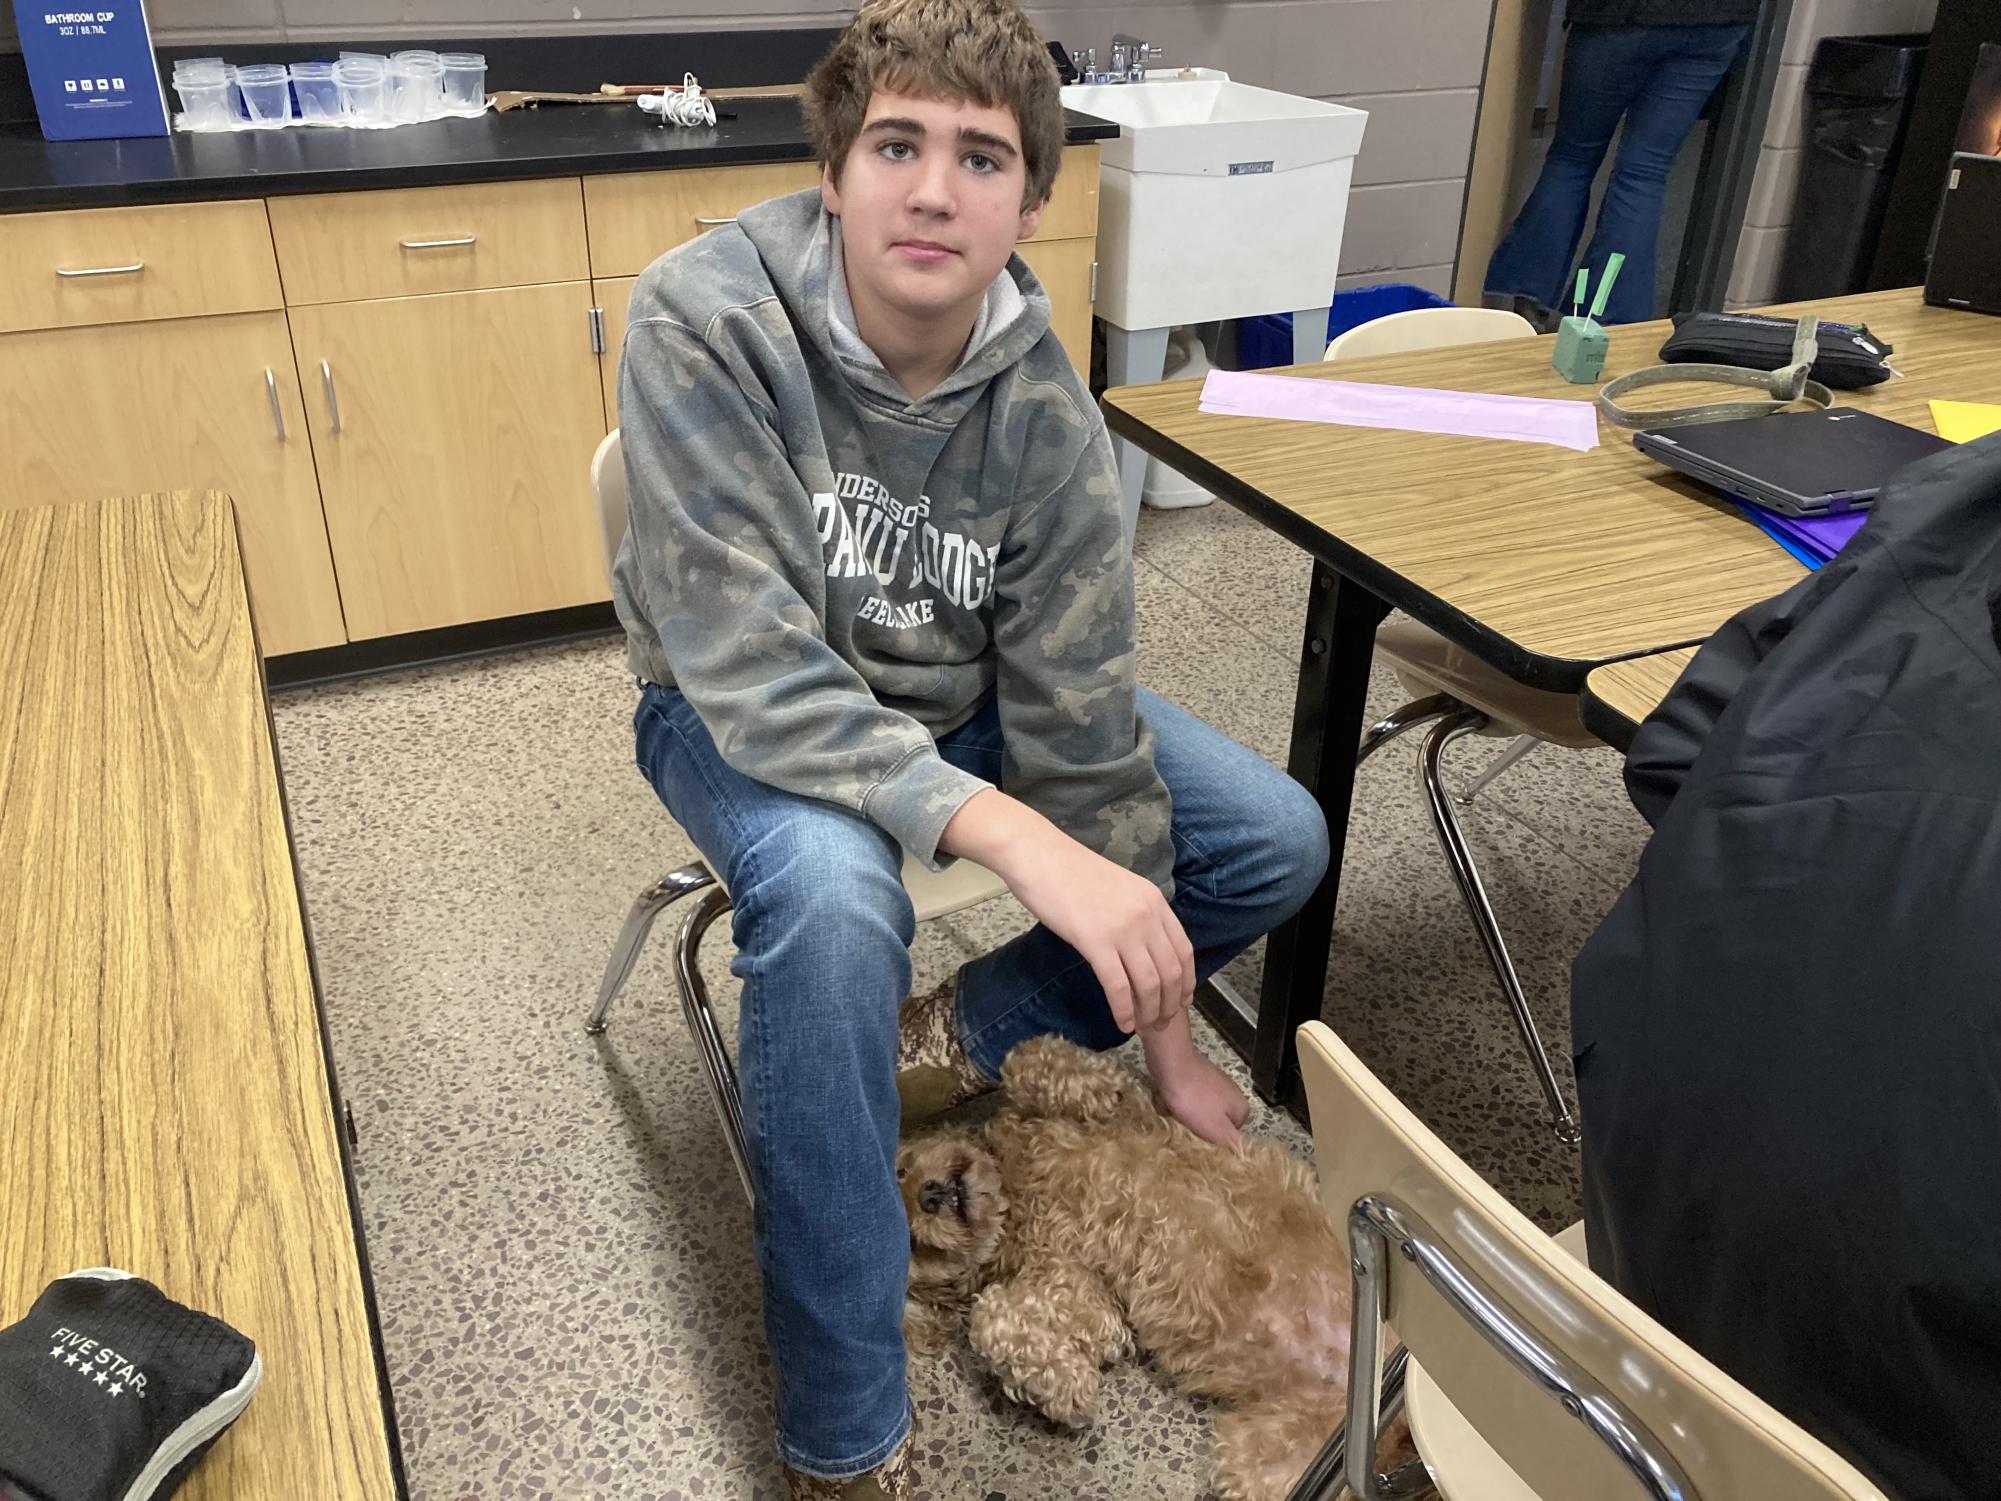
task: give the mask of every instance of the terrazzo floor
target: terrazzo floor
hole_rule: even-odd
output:
[[[582,1030],[609,945],[636,890],[694,853],[631,764],[632,689],[617,640],[608,638],[281,694],[274,706],[298,855],[341,1080],[359,1129],[356,1170],[413,1501],[671,1501],[782,1496],[768,1435],[768,1383],[746,1209],[675,1010],[665,927],[644,957],[604,1039]],[[1547,1133],[1538,1092],[1420,808],[1413,746],[1376,756],[1360,775],[1324,1016],[1400,1095],[1532,1218],[1553,1229],[1577,1216],[1576,1156]],[[1270,758],[1283,761],[1309,569],[1303,554],[1220,505],[1144,516],[1137,546],[1141,680]],[[916,1371],[924,1495],[940,1498],[1200,1498],[1209,1420],[1142,1366],[1112,1375],[1097,1428],[1074,1436],[1014,1409],[961,1358]],[[1464,822],[1553,1054],[1567,1061],[1567,964],[1629,877],[1646,830],[1622,796],[1615,754],[1541,749],[1482,794]],[[913,955],[920,990],[1027,922],[1006,899],[921,929]],[[733,1002],[727,923],[711,931],[704,963],[720,1007]],[[1307,1151],[1303,1132],[1259,1106],[1254,1127]],[[1498,742],[1461,745],[1452,769],[1466,777]],[[1379,669],[1372,709],[1400,701],[1396,683]],[[1230,975],[1255,996],[1258,950]]]

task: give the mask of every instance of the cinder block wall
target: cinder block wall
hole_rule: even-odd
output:
[[[1354,105],[1373,116],[1357,168],[1341,264],[1341,286],[1406,279],[1449,294],[1492,0],[1161,0],[1148,4],[1053,4],[1028,7],[1045,34],[1074,48],[1094,45],[1102,58],[1114,31],[1130,31],[1164,47],[1163,63],[1220,67],[1240,81]],[[444,39],[455,35],[747,29],[838,24],[854,11],[853,0],[588,0],[255,0],[149,0],[156,43],[227,47],[233,41],[327,43],[364,36]],[[11,5],[0,4],[0,48],[13,43]]]

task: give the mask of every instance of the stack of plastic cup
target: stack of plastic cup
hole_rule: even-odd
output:
[[[251,64],[236,68],[236,83],[241,92],[249,123],[254,127],[275,128],[287,124],[292,118],[290,81],[287,65],[282,64]]]
[[[289,73],[299,119],[308,122],[337,123],[341,114],[339,94],[334,77],[334,64],[324,61],[291,63]]]
[[[448,115],[475,117],[484,113],[486,106],[484,88],[486,60],[483,54],[456,52],[439,53],[442,70],[443,112]]]
[[[390,110],[392,119],[399,124],[425,121],[440,118],[444,112],[442,85],[443,67],[438,52],[420,49],[393,53],[389,60]]]
[[[349,126],[372,127],[390,124],[388,65],[386,57],[363,54],[344,54],[334,63],[332,75],[338,91],[341,117]]]
[[[184,128],[195,131],[215,131],[231,129],[232,124],[232,95],[236,92],[231,71],[220,58],[178,60],[174,65],[172,82],[185,114]]]

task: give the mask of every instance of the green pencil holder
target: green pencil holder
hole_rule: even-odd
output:
[[[1609,344],[1607,330],[1592,318],[1573,315],[1564,317],[1559,325],[1551,364],[1566,381],[1577,384],[1596,383],[1605,365]]]

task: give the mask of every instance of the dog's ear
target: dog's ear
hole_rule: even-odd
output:
[[[1042,1036],[1021,1043],[1008,1054],[1001,1069],[1001,1083],[1012,1104],[1025,1115],[1063,1118],[1099,1123],[1155,1113],[1146,1083],[1114,1059],[1053,1036]]]

